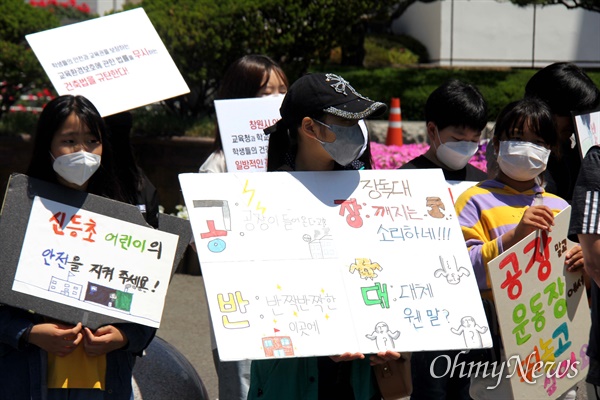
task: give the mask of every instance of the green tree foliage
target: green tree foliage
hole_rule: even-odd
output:
[[[191,94],[166,102],[170,109],[183,116],[197,116],[209,112],[212,97],[227,66],[242,55],[253,53],[268,54],[281,64],[291,81],[314,66],[324,65],[329,58],[331,49],[346,42],[355,35],[353,29],[363,18],[393,4],[391,0],[376,2],[368,0],[150,0],[144,0],[138,5],[131,5],[127,8],[143,7],[170,53],[191,90]]]
[[[570,9],[580,8],[596,12],[600,12],[600,0],[510,0],[511,2],[520,6],[526,6],[535,4],[540,5],[563,5]]]
[[[25,40],[25,35],[59,26],[56,18],[46,10],[34,7],[20,0],[6,0],[0,2],[0,93],[2,97],[0,104],[0,116],[9,110],[11,105],[15,103],[21,94],[28,92],[31,88],[49,86],[49,81],[35,56]]]

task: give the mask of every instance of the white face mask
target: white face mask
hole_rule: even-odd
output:
[[[331,156],[334,161],[343,166],[350,164],[354,160],[358,159],[366,140],[362,128],[357,124],[348,127],[335,125],[329,125],[315,119],[313,120],[315,121],[331,130],[336,136],[335,142],[324,142],[318,139],[317,139],[323,147]]]
[[[90,179],[91,176],[96,172],[100,165],[101,161],[101,156],[83,151],[73,153],[66,154],[54,159],[53,168],[55,172],[68,182],[81,186]]]
[[[550,153],[550,150],[530,142],[518,141],[501,141],[499,146],[498,163],[500,170],[509,177],[517,181],[526,181],[533,180],[545,170]]]
[[[365,139],[365,142],[360,151],[357,157],[361,157],[364,153],[367,147],[369,136],[368,129],[366,125],[365,120],[359,120],[358,123],[359,127],[360,127],[362,132]]]
[[[478,151],[478,143],[467,141],[462,141],[442,143],[437,128],[436,129],[440,143],[436,150],[436,156],[438,160],[452,170],[459,170],[465,167],[474,154]]]

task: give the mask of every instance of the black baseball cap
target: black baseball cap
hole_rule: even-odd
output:
[[[373,101],[357,92],[348,82],[340,76],[332,73],[312,73],[303,76],[294,82],[289,88],[280,108],[281,120],[273,128],[264,131],[269,134],[278,128],[284,127],[289,128],[299,123],[305,117],[325,113],[352,120],[357,120],[384,113],[388,107],[383,103]]]

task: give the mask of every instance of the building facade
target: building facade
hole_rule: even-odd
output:
[[[567,9],[564,5],[519,7],[506,0],[443,0],[430,3],[417,2],[410,6],[402,16],[392,24],[393,33],[409,35],[422,42],[428,49],[431,63],[444,66],[531,67],[543,67],[553,62],[560,61],[574,62],[582,67],[600,67],[600,13],[579,9]]]

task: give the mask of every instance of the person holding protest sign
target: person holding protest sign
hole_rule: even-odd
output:
[[[156,329],[132,323],[121,323],[103,326],[93,331],[79,323],[74,325],[4,305],[0,305],[0,398],[13,400],[28,399],[84,399],[88,400],[105,399],[116,399],[129,400],[133,398],[131,379],[136,356],[140,356],[155,334]],[[120,182],[115,173],[114,162],[106,126],[97,110],[89,100],[81,96],[64,95],[56,98],[47,104],[39,118],[32,157],[27,173],[31,177],[120,201],[127,200]]]
[[[600,90],[583,70],[574,64],[565,62],[557,62],[549,65],[537,72],[528,82],[525,89],[525,96],[538,97],[547,103],[553,114],[560,140],[560,152],[551,154],[548,162],[549,184],[545,189],[562,197],[573,205],[570,232],[570,239],[578,242],[577,234],[584,234],[580,230],[583,226],[581,211],[590,205],[583,194],[588,192],[593,179],[589,172],[582,169],[583,165],[574,135],[575,130],[571,112],[581,112],[593,110],[600,106]],[[586,381],[595,386],[600,386],[600,310],[600,287],[585,274],[592,315],[588,354],[590,358],[590,366]],[[595,167],[593,154],[586,163],[591,167]],[[589,258],[589,254],[583,258],[588,262],[594,262],[595,258]],[[584,175],[581,183],[577,180],[580,174]],[[584,254],[591,249],[583,249]],[[590,243],[582,242],[584,246]]]
[[[559,151],[551,153],[545,173],[545,179],[547,183],[546,190],[559,196],[570,202],[573,195],[573,190],[581,162],[574,135],[574,127],[571,112],[580,112],[592,110],[600,106],[600,91],[588,75],[580,68],[574,64],[565,62],[557,62],[544,67],[531,77],[525,88],[525,97],[535,97],[541,99],[550,107],[559,137]],[[497,166],[492,147],[488,147],[486,154],[488,172],[497,171]]]
[[[262,55],[247,55],[240,58],[230,65],[225,74],[215,100],[233,99],[283,95],[287,92],[288,80],[284,72],[278,64],[268,56]],[[227,172],[220,132],[217,126],[213,148],[213,151],[199,169],[199,172]]]
[[[539,229],[551,231],[554,220],[554,216],[569,205],[560,197],[544,191],[541,182],[550,152],[559,146],[559,139],[550,110],[544,102],[535,98],[526,98],[507,105],[501,112],[496,121],[493,143],[499,167],[496,178],[484,181],[466,191],[458,198],[455,206],[469,252],[478,284],[483,298],[493,301],[487,265],[490,261],[531,233]],[[472,380],[470,394],[474,399],[485,398],[511,398],[510,389],[501,384],[491,393],[486,389],[488,385],[480,376]],[[567,269],[572,271],[583,267],[583,254],[578,247],[566,256]],[[499,344],[499,338],[495,337],[493,342]],[[569,396],[573,395],[575,391],[570,391]]]
[[[441,168],[447,181],[481,181],[486,179],[486,173],[468,163],[477,151],[482,131],[487,123],[487,105],[482,95],[474,85],[453,79],[436,88],[429,96],[425,106],[426,128],[430,146],[426,153],[417,157],[400,167],[400,169],[422,169]],[[413,352],[411,359],[411,367],[413,386],[412,399],[470,399],[469,392],[470,378],[466,376],[444,374],[442,364],[433,361],[440,356],[458,357],[461,361],[481,351],[473,351],[467,356],[461,355],[459,351],[441,351]],[[434,372],[437,377],[432,377],[431,368],[441,369]]]
[[[361,95],[343,78],[334,74],[313,73],[299,78],[289,89],[280,108],[281,120],[264,131],[269,135],[268,171],[312,171],[355,170],[371,168],[369,150],[360,155],[366,140],[358,121],[384,111],[386,107],[383,103],[375,102]],[[372,366],[400,358],[400,352],[386,351],[369,356],[359,353],[349,353],[328,357],[293,358],[270,360],[256,360],[252,362],[251,381],[248,399],[381,399]]]
[[[482,95],[475,86],[453,79],[435,89],[428,98],[425,107],[426,128],[430,146],[424,154],[413,159],[404,164],[400,169],[422,169],[441,168],[446,180],[461,181],[481,181],[487,178],[486,173],[468,163],[472,156],[477,152],[481,134],[487,123],[487,105]]]
[[[247,55],[240,58],[230,65],[225,74],[216,97],[217,100],[274,96],[284,95],[287,91],[288,85],[287,77],[279,65],[269,57],[264,55]],[[219,382],[219,399],[224,400],[246,400],[250,382],[250,360],[243,360],[222,362],[219,358],[214,332],[211,324],[211,342],[213,350],[213,359]],[[220,131],[217,125],[213,151],[199,169],[200,173],[216,173],[227,172]]]

